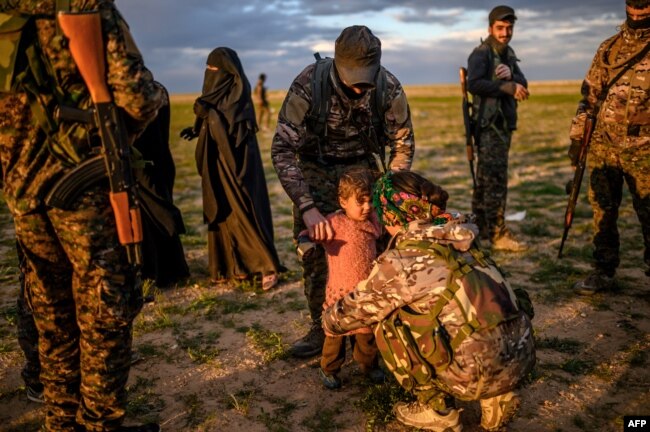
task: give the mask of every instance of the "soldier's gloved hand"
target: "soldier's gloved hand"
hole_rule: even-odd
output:
[[[499,64],[495,69],[495,74],[498,79],[505,80],[511,80],[512,78],[512,73],[510,68],[505,64]]]
[[[578,166],[581,145],[581,141],[572,139],[571,142],[568,152],[568,155],[571,161],[571,165],[574,167]]]
[[[198,133],[195,131],[193,127],[187,127],[180,131],[180,137],[188,141],[193,139],[197,137]]]

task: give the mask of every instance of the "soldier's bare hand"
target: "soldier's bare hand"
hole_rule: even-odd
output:
[[[513,96],[518,101],[522,101],[528,99],[529,95],[529,91],[522,85],[518,83],[516,83],[516,87],[515,92]]]
[[[329,222],[320,212],[317,208],[313,208],[303,213],[303,220],[308,229],[310,238],[319,241],[327,240],[333,237],[333,231]]]
[[[511,80],[512,78],[512,74],[511,70],[507,65],[503,64],[499,64],[495,69],[495,74],[498,79],[505,80]]]

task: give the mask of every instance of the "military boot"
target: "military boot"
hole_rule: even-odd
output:
[[[576,293],[580,295],[592,295],[598,292],[611,290],[615,287],[615,283],[613,275],[611,276],[600,270],[593,270],[586,278],[575,283],[573,288]]]
[[[488,431],[497,431],[502,429],[514,416],[518,410],[521,402],[519,397],[513,392],[509,392],[495,397],[480,400],[481,412],[481,427]]]
[[[310,329],[307,335],[295,342],[292,346],[289,351],[293,357],[304,358],[312,357],[321,353],[325,337],[320,320],[312,322]]]
[[[456,409],[449,409],[448,414],[441,414],[428,405],[416,401],[411,403],[398,402],[393,409],[396,417],[401,423],[424,430],[428,430],[440,432],[462,432],[462,426],[460,422],[460,412]]]

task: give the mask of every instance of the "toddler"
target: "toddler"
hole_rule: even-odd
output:
[[[320,242],[326,251],[328,266],[328,281],[326,287],[326,299],[323,306],[326,309],[352,291],[359,282],[367,278],[377,255],[377,240],[382,232],[371,202],[373,179],[371,171],[366,168],[352,167],[344,172],[339,180],[338,198],[341,209],[326,216],[334,233],[333,238]],[[338,374],[345,360],[346,346],[346,339],[349,338],[353,351],[353,358],[360,366],[362,372],[374,382],[384,382],[384,372],[378,368],[377,350],[373,333],[370,328],[363,328],[344,336],[326,336],[323,347],[319,374],[324,386],[333,390],[342,386]]]

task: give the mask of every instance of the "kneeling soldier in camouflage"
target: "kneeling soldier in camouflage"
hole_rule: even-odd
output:
[[[461,216],[445,213],[447,192],[413,172],[395,172],[383,176],[375,187],[373,200],[380,219],[393,236],[389,249],[379,257],[367,280],[360,283],[352,293],[337,302],[323,313],[323,324],[326,334],[342,334],[364,326],[373,326],[378,348],[387,366],[401,385],[417,397],[417,401],[411,404],[397,403],[394,408],[397,419],[407,425],[434,431],[462,431],[459,410],[454,408],[454,398],[467,401],[479,400],[481,405],[481,426],[488,431],[500,430],[515,414],[521,402],[514,390],[535,364],[535,357],[531,320],[533,313],[531,304],[525,291],[511,288],[498,267],[473,244],[478,228]]]

